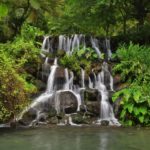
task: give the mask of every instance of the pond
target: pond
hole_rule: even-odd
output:
[[[10,129],[0,129],[0,150],[149,150],[150,148],[150,129],[145,129],[125,128],[121,128],[99,127],[54,127],[52,128],[45,128],[23,129],[18,129],[14,130]]]

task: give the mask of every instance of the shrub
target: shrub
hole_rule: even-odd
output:
[[[150,73],[149,69],[150,63],[150,47],[135,45],[131,43],[128,47],[127,45],[120,46],[115,55],[115,57],[119,58],[120,62],[114,67],[114,73],[120,73],[122,78],[122,82],[127,82],[129,86],[128,87],[117,92],[113,95],[113,101],[115,101],[119,98],[121,98],[122,99],[120,104],[121,106],[120,118],[122,122],[126,125],[133,125],[140,124],[144,126],[149,125],[150,123],[149,117],[150,115],[150,92],[149,94],[150,88]]]

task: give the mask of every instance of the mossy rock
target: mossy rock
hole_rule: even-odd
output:
[[[86,89],[84,93],[85,101],[98,101],[100,98],[98,90],[94,89],[87,89],[87,91]]]
[[[90,117],[85,115],[84,117],[82,114],[78,113],[73,115],[72,116],[72,121],[77,124],[89,124],[90,122]]]

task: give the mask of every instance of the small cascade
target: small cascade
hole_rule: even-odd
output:
[[[45,74],[47,76],[48,73],[49,75],[49,71],[50,71],[48,62],[49,58],[47,57],[46,56],[44,64],[42,66],[42,78],[43,80]]]
[[[106,77],[105,73],[107,73],[109,76],[109,81],[108,81],[110,85],[110,89],[113,90],[113,84],[112,77],[108,69],[108,65],[105,61],[102,66],[102,70],[98,75],[96,88],[98,89],[101,94],[100,112],[100,120],[98,121],[101,125],[101,121],[108,121],[109,123],[109,125],[113,125],[120,126],[120,124],[116,118],[115,119],[113,109],[109,101],[109,92],[106,87],[105,84],[106,84],[105,81],[105,77]]]
[[[70,90],[76,97],[78,105],[77,107],[77,111],[80,111],[80,105],[83,103],[81,102],[80,89],[79,88],[73,85],[73,81],[74,77],[73,72],[70,72],[70,79],[69,76],[68,69],[65,69],[65,76],[66,82],[64,86],[64,90]]]
[[[36,119],[35,117],[35,121],[34,119],[30,124],[32,127],[33,123],[34,123],[39,121],[42,113],[39,113],[43,111],[43,109],[45,110],[49,108],[45,108],[48,107],[50,102],[51,102],[51,99],[53,95],[53,89],[54,91],[53,87],[54,81],[54,76],[57,66],[57,58],[55,58],[54,63],[51,67],[51,71],[49,75],[47,87],[46,91],[33,101],[33,103],[31,103],[31,105],[24,110],[23,111],[17,119],[17,120],[21,120],[22,119],[24,114],[29,111],[31,111],[29,110],[35,111]],[[46,104],[46,107],[45,106]]]
[[[82,68],[81,71],[81,78],[82,84],[82,88],[85,88],[85,72]]]
[[[50,47],[49,36],[45,36],[43,42],[42,46],[42,50],[43,52],[47,52],[48,54]]]
[[[92,83],[90,76],[89,79],[89,88],[92,89],[93,89],[93,81]]]
[[[66,50],[66,39],[64,35],[60,35],[59,38],[59,42],[58,49],[61,50]]]
[[[107,39],[105,39],[106,46],[108,58],[109,61],[111,59],[112,55],[110,44],[110,39],[105,38]]]
[[[86,37],[85,35],[81,34],[75,34],[70,36],[62,35],[59,36],[57,42],[58,40],[57,47],[56,44],[56,40],[52,40],[57,37],[47,36],[45,36],[43,41],[42,48],[42,52],[47,52],[45,53],[53,52],[59,50],[63,50],[70,55],[75,51],[73,50],[79,50],[80,48],[80,47],[86,50],[86,48],[87,46],[93,48],[93,49],[97,54],[100,59],[102,51],[101,53],[100,47],[103,47],[103,49],[106,49],[107,59],[110,60],[112,55],[110,43],[110,39],[107,38],[102,41],[95,37]],[[45,55],[41,53],[42,57],[45,57]],[[103,43],[105,44],[102,44]]]
[[[99,42],[101,41],[94,37],[86,37],[85,35],[81,34],[75,34],[70,36],[64,35],[60,35],[57,40],[55,39],[56,37],[49,36],[45,36],[43,41],[42,48],[42,52],[53,52],[59,50],[63,50],[70,55],[75,51],[73,50],[80,50],[78,49],[82,48],[86,50],[86,48],[87,46],[93,48],[93,49],[97,54],[100,59],[101,55],[100,46],[103,47],[104,47],[103,42]],[[107,58],[111,58],[112,52],[111,54],[110,44],[110,40],[106,39],[105,40],[105,48],[107,49],[107,53],[109,57]],[[56,41],[58,41],[57,45],[56,46]],[[41,52],[42,57],[44,57],[44,56]]]
[[[57,63],[57,58],[55,58],[54,63],[54,64],[55,65],[51,66],[51,71],[48,78],[47,89],[46,91],[49,93],[54,91],[54,79],[57,66],[58,68]]]
[[[80,35],[75,34],[73,37],[72,44],[72,53],[74,50],[75,49],[79,50],[80,42]]]
[[[65,76],[66,82],[64,86],[64,90],[69,90],[70,88],[70,82],[68,70],[69,69],[65,68]]]
[[[75,85],[73,91],[77,99],[78,104],[77,111],[80,111],[80,107],[82,104],[82,102],[80,92],[80,88],[76,86]]]
[[[98,55],[100,59],[101,56],[101,53],[99,47],[98,40],[95,38],[91,37],[91,40],[92,48],[94,48],[94,49]]]

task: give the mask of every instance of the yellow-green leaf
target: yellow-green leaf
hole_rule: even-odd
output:
[[[7,16],[8,12],[8,9],[6,5],[2,4],[0,4],[0,19],[3,17]]]
[[[31,6],[35,9],[39,9],[40,7],[40,2],[39,4],[38,0],[31,0],[30,2]]]

